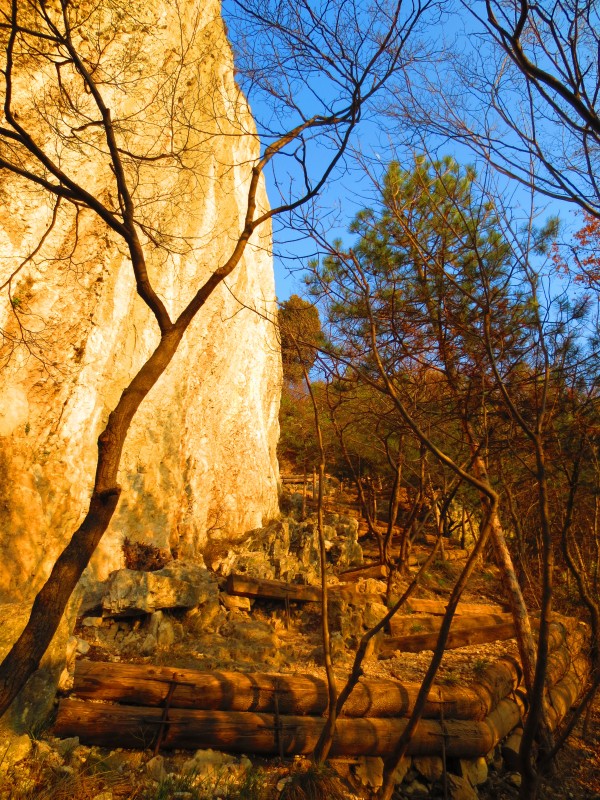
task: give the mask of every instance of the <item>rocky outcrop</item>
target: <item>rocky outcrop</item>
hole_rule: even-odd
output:
[[[69,653],[74,654],[75,639],[70,635],[75,623],[75,601],[71,601],[57,631],[37,670],[14,701],[9,710],[0,720],[0,753],[9,753],[10,759],[15,760],[20,752],[25,734],[34,731],[41,721],[45,719],[51,710],[55,699],[56,688]],[[27,622],[30,610],[22,604],[0,604],[0,662],[5,658],[14,642],[21,633]],[[0,766],[0,786],[1,784],[2,764]]]
[[[123,616],[127,617],[151,613],[166,608],[188,609],[196,607],[212,599],[218,599],[218,587],[216,579],[211,573],[197,565],[183,562],[173,562],[160,570],[151,572],[136,571],[127,569],[117,570],[112,573],[107,583],[106,593],[102,602],[104,616]]]
[[[318,584],[320,580],[319,536],[316,516],[312,516],[299,523],[292,517],[275,520],[259,529],[250,531],[231,546],[226,542],[218,541],[206,552],[208,566],[219,574],[225,576],[233,572],[259,579],[274,579],[292,583]],[[356,520],[339,514],[326,514],[323,529],[328,560],[340,568],[362,564],[362,550],[358,542],[358,524]]]
[[[5,181],[0,198],[5,211],[0,221],[0,286],[14,273],[8,298],[5,286],[0,313],[5,346],[0,406],[0,601],[30,600],[83,515],[90,494],[96,459],[96,440],[116,400],[157,342],[157,325],[137,295],[130,263],[121,241],[91,212],[60,204],[54,225],[40,250],[28,260],[51,223],[54,201],[23,181]],[[212,534],[225,539],[277,515],[277,467],[275,452],[281,369],[275,327],[263,317],[274,314],[274,289],[269,230],[266,226],[252,240],[242,263],[208,301],[186,334],[175,358],[134,417],[124,450],[119,478],[123,491],[115,517],[94,558],[89,573],[100,580],[122,565],[121,543],[125,537],[154,544],[190,559],[200,555]],[[205,279],[228,256],[243,220],[250,167],[258,148],[249,110],[235,83],[231,51],[226,40],[217,0],[192,0],[182,6],[161,0],[129,0],[107,4],[102,20],[95,11],[81,33],[81,47],[105,46],[102,57],[119,66],[118,80],[102,85],[108,104],[129,150],[152,155],[186,146],[180,157],[144,161],[128,173],[140,211],[150,274],[171,315],[178,313]],[[51,123],[40,116],[48,110],[57,71],[52,64],[20,78],[15,87],[22,123],[37,126],[36,136],[87,189],[109,203],[114,184],[107,160],[100,149],[53,144]],[[266,208],[266,193],[261,189],[259,201]]]

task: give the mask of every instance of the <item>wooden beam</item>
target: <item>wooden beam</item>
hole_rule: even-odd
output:
[[[231,595],[255,598],[287,600],[302,602],[321,602],[321,587],[299,584],[292,584],[279,581],[252,578],[233,573],[227,577],[226,591]],[[327,588],[331,594],[350,602],[361,603],[374,602],[383,603],[385,599],[385,594],[368,594],[358,591],[355,586],[344,584],[332,584]]]
[[[368,564],[370,565],[365,565],[341,572],[339,575],[340,579],[345,582],[353,582],[362,579],[373,578],[371,579],[385,580],[388,576],[388,570],[387,566],[380,564]]]
[[[272,714],[170,709],[169,722],[162,744],[163,749],[195,749],[213,748],[221,751],[262,755],[307,755],[312,754],[324,723],[323,717],[277,716]],[[61,699],[53,732],[60,737],[78,736],[83,744],[111,747],[146,748],[152,745],[162,714],[162,709],[133,707]],[[478,722],[447,720],[443,728],[438,721],[421,720],[410,743],[409,755],[435,755],[440,753],[443,739],[448,757],[471,758],[483,755],[491,750],[502,730],[501,724],[514,726],[519,719],[519,710],[510,715],[503,710],[500,722],[492,727],[485,721]],[[386,756],[391,754],[407,724],[407,719],[340,718],[337,725],[330,756]]]
[[[171,682],[177,683],[171,698],[171,707],[229,711],[251,711],[273,713],[277,707],[280,713],[300,715],[306,714],[321,715],[326,712],[328,699],[326,679],[317,676],[267,673],[204,672],[146,665],[94,662],[81,660],[76,663],[73,692],[81,699],[113,701],[129,705],[159,705],[164,702]],[[513,660],[507,658],[490,667],[473,685],[451,687],[434,685],[429,693],[424,712],[424,718],[440,718],[442,711],[445,718],[464,719],[484,719],[502,697],[506,696],[519,684],[521,673]],[[343,715],[350,717],[406,717],[411,713],[420,687],[419,683],[363,679],[356,686],[344,707]]]
[[[446,642],[445,649],[450,650],[472,645],[514,638],[515,634],[514,624],[509,622],[477,628],[471,628],[455,630],[451,629]],[[409,652],[420,652],[424,650],[433,650],[437,644],[438,632],[396,637],[386,637],[380,642],[379,655],[390,656],[396,651]]]
[[[281,711],[285,713],[308,714],[323,714],[326,707],[326,683],[324,677],[289,674],[208,672],[142,665],[81,661],[76,662],[74,691],[82,698],[119,701],[128,704],[162,703],[170,681],[180,681],[172,700],[174,707],[196,707],[208,710],[271,711],[275,708],[274,694],[276,690]],[[443,702],[445,718],[484,719],[501,699],[518,687],[523,675],[516,659],[506,655],[487,668],[482,675],[468,687],[433,686],[424,711],[426,718],[437,718]],[[420,684],[387,680],[369,680],[362,678],[349,698],[343,712],[346,716],[401,716],[411,712]]]
[[[475,644],[479,644],[510,639],[516,636],[514,625],[512,621],[506,621],[501,623],[479,627],[468,625],[463,628],[459,622],[459,627],[452,626],[446,642],[445,649],[457,649]],[[379,648],[379,655],[390,657],[395,651],[412,652],[420,652],[424,650],[433,650],[438,642],[439,628],[435,632],[414,634],[402,636],[385,637],[381,642]],[[573,630],[562,622],[550,622],[549,635],[549,645],[550,651],[563,647]],[[536,620],[532,620],[534,629],[540,624]],[[511,619],[510,615],[506,618]]]
[[[395,615],[390,622],[391,633],[394,637],[409,636],[416,634],[422,634],[439,632],[442,622],[442,616],[412,615]],[[453,616],[451,630],[461,630],[474,629],[512,622],[512,616],[508,614],[461,614]]]
[[[414,613],[423,613],[433,615],[441,615],[445,614],[447,606],[447,601],[414,598],[410,597],[406,602],[404,609]],[[459,601],[455,615],[476,614],[502,614],[510,612],[508,607],[495,604],[474,603]]]

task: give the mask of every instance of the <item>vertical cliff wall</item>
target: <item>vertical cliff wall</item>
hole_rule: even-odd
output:
[[[0,193],[0,263],[2,351],[0,394],[0,602],[31,598],[85,512],[94,474],[97,437],[120,394],[157,342],[157,325],[137,294],[125,245],[92,211],[61,203],[29,183],[5,174]],[[98,55],[97,74],[120,136],[152,278],[171,315],[176,315],[211,272],[228,256],[243,224],[250,171],[258,148],[249,111],[234,81],[232,55],[225,36],[218,2],[153,0],[114,2],[78,4],[77,45]],[[175,549],[184,557],[201,554],[208,537],[225,537],[259,525],[277,512],[277,466],[275,454],[281,373],[279,349],[273,325],[251,309],[274,316],[274,288],[268,227],[253,236],[242,263],[212,296],[188,330],[174,360],[140,407],[129,433],[118,478],[123,490],[117,513],[94,558],[91,570],[100,578],[121,564],[120,544],[125,536]],[[53,101],[58,90],[56,64],[43,65],[28,56],[20,61],[13,94],[22,122],[32,127],[39,141],[80,183],[106,203],[117,203],[102,132],[91,117],[89,127],[79,123],[87,100],[73,79],[74,122],[57,124]],[[266,208],[266,194],[261,187],[259,202]],[[68,65],[61,80],[70,80]]]

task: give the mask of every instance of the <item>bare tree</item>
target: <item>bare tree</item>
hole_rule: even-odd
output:
[[[412,173],[392,164],[380,188],[383,202],[359,214],[351,230],[359,235],[351,250],[330,245],[329,256],[314,270],[315,291],[320,290],[332,324],[339,336],[338,349],[359,378],[390,397],[409,428],[440,462],[456,472],[481,495],[506,593],[511,599],[529,704],[521,750],[522,797],[535,797],[555,754],[545,682],[548,665],[550,623],[558,574],[555,565],[559,545],[578,586],[580,604],[587,608],[592,626],[592,680],[584,702],[588,703],[597,684],[597,606],[593,600],[597,543],[588,512],[582,515],[579,537],[574,535],[575,494],[582,488],[579,474],[585,443],[584,429],[591,424],[597,399],[596,319],[586,301],[558,292],[546,274],[549,245],[557,229],[553,221],[538,231],[530,220],[516,225],[500,200],[490,196],[488,186],[479,187],[473,171],[462,172],[451,159],[428,164],[418,159]],[[494,471],[500,457],[517,464],[521,483],[529,486],[530,520],[538,532],[539,584],[533,595],[540,608],[537,643],[533,639],[529,618],[497,508],[502,496],[494,491],[499,482]],[[427,364],[445,390],[436,397],[438,408],[426,409],[431,436],[411,408],[408,387],[422,364]],[[470,456],[470,467],[457,471],[461,445]]]
[[[600,45],[600,16],[597,4],[586,0],[552,0],[548,2],[483,0],[473,3],[462,2],[462,19],[467,35],[457,40],[454,54],[423,70],[419,79],[413,83],[410,104],[403,84],[394,111],[412,123],[419,139],[428,131],[466,145],[504,174],[550,197],[574,203],[596,218],[600,217],[600,186],[598,179],[600,156],[600,116],[598,110],[600,79],[598,52]]]
[[[18,186],[31,187],[65,206],[73,217],[90,211],[127,250],[138,294],[154,318],[157,334],[156,348],[124,390],[99,438],[96,473],[88,510],[34,601],[29,622],[0,667],[0,714],[4,711],[37,667],[57,627],[69,597],[114,514],[121,490],[116,480],[123,446],[134,414],[171,361],[185,333],[212,293],[238,265],[254,233],[276,215],[289,213],[315,198],[340,162],[366,105],[395,71],[404,68],[411,55],[403,51],[430,1],[405,6],[402,1],[376,4],[361,3],[236,3],[251,35],[252,59],[246,63],[249,85],[268,89],[288,127],[278,129],[261,149],[241,96],[232,104],[219,94],[219,85],[202,86],[203,73],[190,40],[202,36],[202,2],[191,8],[173,3],[180,16],[180,40],[165,75],[143,53],[154,22],[144,12],[159,8],[116,0],[74,4],[66,0],[11,0],[0,5],[3,89],[3,117],[0,127],[0,171],[15,176]],[[246,207],[240,225],[234,219],[230,251],[201,284],[193,287],[183,308],[170,311],[159,294],[149,263],[149,253],[196,247],[195,241],[175,239],[155,225],[152,168],[185,172],[184,191],[173,203],[174,216],[194,191],[205,154],[217,136],[245,136],[248,140],[248,161],[234,166],[247,186]],[[276,157],[286,156],[300,164],[301,184],[294,184],[278,206],[267,210],[259,202],[263,173]],[[197,80],[206,130],[179,100],[183,82]],[[159,126],[143,112],[156,100],[170,108],[166,124]],[[308,143],[328,145],[327,157],[312,169],[307,154]],[[80,180],[89,159],[96,163],[103,182]],[[294,95],[297,114],[291,124],[286,98]],[[312,113],[315,97],[322,98],[318,113]]]

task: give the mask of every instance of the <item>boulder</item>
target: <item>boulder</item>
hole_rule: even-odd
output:
[[[417,780],[413,780],[409,783],[403,787],[404,792],[410,797],[419,798],[426,798],[430,796],[429,788],[424,784]]]
[[[222,575],[228,575],[232,572],[262,579],[314,584],[320,580],[320,552],[317,522],[314,516],[300,522],[290,518],[276,520],[264,527],[252,531],[231,549],[210,560],[210,565]],[[329,559],[339,566],[362,563],[362,552],[357,539],[358,523],[352,519],[333,514],[332,521],[325,525],[323,530]]]
[[[449,792],[451,800],[478,800],[478,794],[467,778],[449,773],[447,774]]]
[[[460,759],[460,765],[462,776],[468,779],[473,786],[480,786],[488,780],[488,766],[485,757],[481,757],[477,759]]]
[[[149,777],[153,780],[160,782],[164,780],[167,773],[166,771],[164,757],[160,755],[156,755],[147,762],[145,766],[145,770]]]
[[[143,572],[124,569],[113,572],[108,580],[107,593],[103,599],[103,609],[106,616],[125,617],[151,613],[159,609],[174,608],[193,608],[218,597],[218,585],[214,576],[205,569],[194,564],[174,561],[159,571],[151,572]]]
[[[384,763],[382,758],[376,757],[370,757],[364,756],[359,758],[358,763],[355,768],[355,774],[363,786],[367,786],[373,789],[379,789],[383,783],[383,775]]]
[[[38,728],[46,719],[52,708],[58,684],[68,660],[74,656],[77,640],[69,634],[75,624],[75,611],[79,599],[75,593],[47,650],[41,661],[39,666],[20,693],[0,720],[0,754],[9,747],[12,738]],[[6,656],[28,621],[30,610],[26,604],[0,604],[0,662]]]
[[[515,728],[507,738],[501,747],[501,753],[503,762],[506,769],[511,772],[518,772],[520,763],[519,753],[523,731],[521,727]]]
[[[358,542],[358,520],[353,518],[335,514],[336,515],[328,515],[327,521],[333,530],[335,537],[333,541],[333,545],[329,552],[329,558],[333,564],[339,567],[345,567],[358,566],[363,563],[363,556],[362,549]]]
[[[225,785],[233,779],[239,778],[252,766],[250,760],[244,756],[239,759],[231,755],[209,749],[196,751],[194,756],[183,764],[182,771],[184,775],[191,775],[205,783],[218,781],[221,785]]]
[[[413,765],[417,772],[430,783],[432,783],[441,779],[443,775],[443,762],[441,757],[437,756],[415,756],[413,759]]]
[[[412,767],[412,758],[409,756],[404,756],[399,763],[396,768],[394,772],[394,781],[398,784],[402,783],[409,771]]]
[[[32,740],[28,734],[9,736],[0,732],[0,752],[2,756],[0,763],[0,775],[8,770],[14,764],[28,757],[32,751]]]

